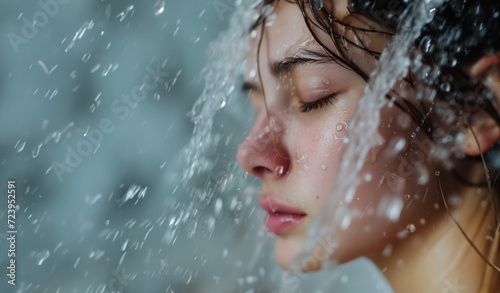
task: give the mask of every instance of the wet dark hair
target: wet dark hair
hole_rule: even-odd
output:
[[[500,127],[500,115],[498,106],[494,96],[482,83],[480,79],[470,77],[465,69],[483,56],[500,52],[500,42],[497,37],[500,32],[500,1],[482,0],[444,0],[442,4],[430,11],[434,14],[433,20],[424,26],[412,49],[422,57],[422,62],[432,69],[431,78],[421,74],[410,72],[404,80],[413,87],[418,83],[436,90],[436,101],[442,102],[455,112],[457,117],[463,120],[461,127],[469,125],[466,117],[474,112],[485,111]],[[351,26],[343,19],[336,18],[331,11],[327,11],[321,0],[281,0],[297,4],[302,12],[306,24],[315,39],[337,63],[355,72],[367,82],[370,74],[364,71],[353,61],[349,58],[345,44],[355,46],[372,55],[374,59],[379,59],[381,52],[375,52],[362,44],[351,42],[337,27],[342,26],[355,34],[359,33],[391,35],[396,33],[400,28],[403,12],[410,6],[421,0],[348,0],[348,8],[351,16],[358,15],[378,24],[381,28],[377,29]],[[435,130],[443,126],[429,114],[433,109],[426,109],[422,102],[417,107],[393,90],[387,96],[397,106],[408,114],[433,141],[438,142],[440,138],[435,135]],[[500,234],[499,216],[496,210],[500,196],[497,189],[492,189],[493,186],[499,187],[499,165],[492,163],[500,153],[500,141],[484,155],[469,159],[482,161],[487,174],[491,174],[492,179],[487,178],[497,229],[496,233]],[[318,28],[328,35],[339,53],[338,55],[321,42],[314,32],[313,27]],[[266,22],[267,13],[266,6],[274,4],[280,0],[264,0],[261,5],[262,13],[252,28],[253,29]],[[259,53],[265,25],[262,25],[258,53]],[[483,258],[491,267],[500,272],[498,268],[483,256]],[[479,252],[468,237],[464,234],[474,248]]]
[[[426,85],[436,89],[439,97],[444,98],[450,104],[460,111],[464,109],[480,108],[486,111],[500,126],[500,115],[494,101],[493,95],[477,80],[470,77],[464,72],[464,68],[486,54],[500,52],[500,42],[496,37],[500,31],[500,1],[482,0],[446,0],[433,11],[434,17],[432,21],[424,26],[420,36],[415,43],[415,49],[422,53],[424,61],[428,64],[439,68],[439,75],[425,80]],[[334,61],[354,71],[368,82],[369,73],[365,72],[349,59],[343,47],[342,42],[348,43],[369,52],[377,60],[382,52],[375,52],[362,45],[356,44],[346,38],[336,30],[336,26],[340,25],[350,28],[354,33],[359,32],[386,34],[396,33],[399,28],[403,11],[417,0],[349,0],[348,7],[351,15],[361,15],[373,21],[382,26],[383,30],[373,30],[352,26],[335,17],[327,11],[320,0],[281,0],[297,4],[303,13],[306,24],[318,43],[329,53]],[[424,125],[423,129],[429,133],[433,130],[425,119],[426,115],[404,100],[395,104],[407,112],[415,121]],[[312,26],[316,26],[329,35],[342,56],[338,56],[319,40],[312,30]],[[266,20],[267,15],[263,12],[255,23],[253,29]],[[274,4],[280,0],[264,0],[262,7]],[[411,76],[405,79],[409,84],[413,84]]]

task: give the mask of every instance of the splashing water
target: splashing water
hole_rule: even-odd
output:
[[[242,6],[249,6],[238,1],[235,6],[239,8],[235,12],[230,24],[231,30],[222,36],[220,40],[215,44],[211,48],[212,59],[209,64],[200,75],[206,77],[205,87],[202,95],[194,105],[190,113],[191,119],[195,126],[191,140],[186,148],[185,154],[186,162],[186,169],[182,177],[187,181],[195,175],[211,167],[201,159],[201,154],[213,145],[213,136],[211,133],[214,123],[214,118],[220,109],[225,107],[228,99],[234,89],[235,83],[239,82],[234,78],[242,72],[242,64],[244,64],[244,53],[247,49],[247,41],[241,37],[246,35],[252,19],[256,17],[256,12],[251,9],[241,9]]]
[[[154,15],[157,16],[161,15],[161,13],[162,15],[165,9],[165,1],[157,1],[155,4],[155,11]]]
[[[382,54],[378,67],[372,74],[368,85],[365,89],[364,95],[360,103],[356,114],[351,122],[349,142],[344,153],[340,167],[343,172],[339,172],[336,188],[330,196],[321,213],[315,221],[308,233],[307,241],[301,254],[294,263],[298,265],[302,264],[321,241],[332,240],[331,235],[335,233],[334,229],[340,229],[345,222],[344,217],[350,217],[352,211],[345,207],[337,208],[340,202],[348,203],[352,201],[354,193],[361,180],[358,175],[371,149],[381,143],[382,139],[378,132],[380,121],[380,110],[390,102],[385,97],[397,80],[404,74],[411,62],[407,53],[412,43],[420,34],[422,27],[431,20],[433,16],[431,9],[439,6],[442,1],[423,1],[407,8],[403,17],[404,21],[400,31]],[[388,215],[389,219],[398,219],[400,211],[393,210],[397,207],[401,209],[404,205],[399,201],[397,204],[388,204],[391,208]]]
[[[88,30],[92,30],[94,26],[94,21],[92,20],[89,21],[84,23],[81,27],[75,34],[72,40],[67,46],[65,50],[66,53],[73,48],[77,41],[83,38],[83,37]]]

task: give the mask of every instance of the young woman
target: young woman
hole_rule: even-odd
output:
[[[276,235],[275,256],[280,267],[288,269],[309,238],[308,230],[315,219],[322,213],[341,216],[330,226],[330,243],[320,245],[328,248],[326,257],[313,255],[300,266],[304,272],[319,269],[326,259],[344,263],[359,257],[367,257],[379,267],[396,292],[500,292],[499,255],[500,241],[498,174],[500,167],[500,116],[498,106],[500,102],[500,3],[489,1],[450,0],[432,9],[433,20],[425,25],[409,53],[414,61],[386,97],[390,102],[375,111],[380,111],[377,146],[373,148],[357,175],[358,179],[352,192],[326,205],[328,197],[343,183],[335,180],[345,170],[339,167],[344,149],[351,146],[346,134],[361,99],[382,52],[388,45],[404,20],[401,15],[409,5],[416,5],[417,1],[363,1],[359,0],[287,1],[268,1],[260,5],[261,16],[254,26],[245,77],[245,85],[256,114],[252,129],[238,150],[237,160],[245,171],[262,181],[258,204],[267,212],[266,225]]]

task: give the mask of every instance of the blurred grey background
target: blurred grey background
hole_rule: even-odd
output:
[[[270,252],[268,238],[260,227],[254,201],[226,191],[229,196],[213,198],[202,209],[191,206],[193,188],[212,188],[208,183],[233,176],[235,150],[251,118],[231,125],[238,134],[227,138],[223,155],[216,157],[213,176],[194,178],[187,187],[180,182],[183,170],[183,148],[189,141],[194,126],[187,114],[203,91],[204,83],[200,73],[210,53],[209,45],[227,26],[235,7],[234,0],[128,0],[52,0],[30,1],[0,0],[0,177],[3,194],[0,205],[0,257],[2,267],[0,292],[266,292],[273,282],[271,271],[276,271]],[[16,286],[7,284],[7,180],[16,180]]]

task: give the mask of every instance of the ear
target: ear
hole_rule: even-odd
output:
[[[466,154],[472,156],[476,156],[487,151],[500,140],[500,127],[496,122],[496,121],[482,111],[478,111],[477,113],[473,113],[470,119],[471,128],[467,130],[465,138],[461,143],[461,150]],[[500,54],[492,54],[484,56],[477,61],[469,68],[468,72],[471,77],[480,79],[483,83],[493,94],[496,100],[496,104],[500,105]]]

